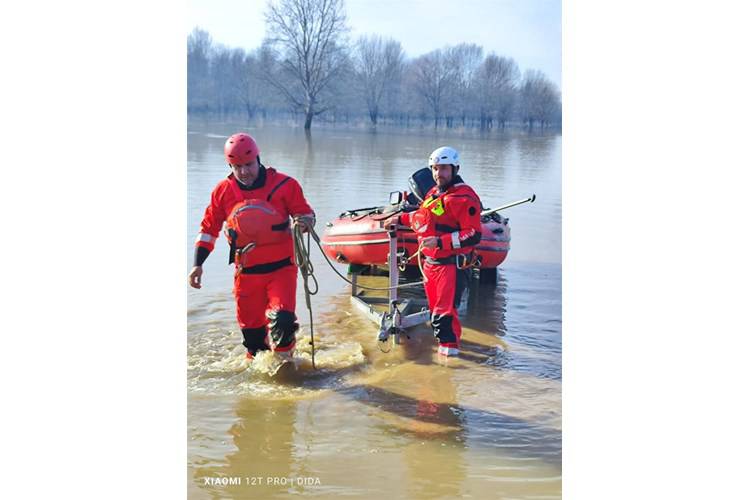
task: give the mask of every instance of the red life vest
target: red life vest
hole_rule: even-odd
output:
[[[451,245],[451,238],[443,236],[450,234],[461,240],[477,234],[474,238],[478,240],[481,236],[481,225],[479,214],[481,203],[475,192],[465,184],[461,183],[452,186],[442,193],[435,186],[428,192],[418,210],[411,215],[410,224],[420,241],[427,237],[434,236],[441,237],[442,243],[442,248],[424,248],[423,253],[427,256],[438,259],[463,254],[468,254],[473,250],[470,246],[458,248]]]
[[[246,265],[247,261],[245,254],[252,252],[255,248],[283,243],[289,239],[289,218],[280,214],[271,204],[263,200],[253,198],[237,203],[231,211],[226,221],[225,233],[233,253],[235,263]]]
[[[261,200],[268,203],[283,217],[302,215],[313,215],[313,211],[307,202],[296,180],[278,172],[273,167],[263,167],[265,181],[258,187],[247,190],[241,189],[232,174],[217,184],[211,195],[211,201],[205,211],[196,245],[205,248],[210,252],[214,249],[215,242],[222,230],[222,226],[236,205],[247,200]],[[284,235],[278,243],[261,245],[243,254],[242,266],[246,268],[276,262],[287,258],[292,259],[294,250],[291,232],[283,231],[273,237]],[[235,249],[232,249],[231,262],[235,262]]]

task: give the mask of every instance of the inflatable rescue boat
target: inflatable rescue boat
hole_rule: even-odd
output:
[[[321,240],[321,244],[327,256],[337,262],[363,266],[383,266],[388,264],[389,241],[388,228],[384,227],[384,222],[396,213],[415,211],[422,202],[425,195],[435,184],[429,168],[423,168],[412,175],[409,180],[410,191],[392,191],[388,205],[349,210],[340,214],[338,218],[327,223]],[[495,281],[498,266],[505,260],[510,249],[510,233],[509,220],[496,212],[482,216],[482,237],[475,249],[481,259],[478,263],[480,281]],[[398,253],[411,257],[418,251],[417,237],[410,227],[399,225],[396,232]],[[408,266],[416,266],[417,262],[415,258],[408,262]]]

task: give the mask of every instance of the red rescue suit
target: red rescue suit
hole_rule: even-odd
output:
[[[422,248],[423,262],[423,269],[426,279],[425,287],[434,335],[442,346],[459,348],[461,328],[454,302],[457,276],[457,260],[464,262],[473,252],[473,247],[481,240],[481,202],[474,190],[464,183],[460,177],[456,176],[455,182],[442,192],[437,185],[428,192],[418,210],[399,216],[399,224],[410,225],[417,235],[420,245],[426,237],[435,236],[440,240],[436,248]]]
[[[238,206],[246,200],[260,200],[268,203],[286,223],[273,228],[275,233],[263,243],[237,256],[236,252],[230,258],[230,262],[234,262],[237,270],[233,289],[237,307],[237,318],[243,334],[245,346],[251,354],[269,348],[268,333],[271,337],[270,342],[277,351],[291,351],[294,347],[294,334],[298,327],[295,314],[296,300],[297,268],[294,263],[293,244],[288,223],[290,216],[303,216],[314,217],[314,212],[306,200],[299,184],[295,179],[278,172],[273,168],[261,166],[256,180],[251,187],[241,187],[232,173],[214,188],[202,221],[195,246],[212,251],[224,223]],[[227,234],[232,246],[231,235]]]

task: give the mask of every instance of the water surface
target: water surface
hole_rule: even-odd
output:
[[[512,228],[511,252],[501,268],[497,287],[472,284],[462,319],[464,331],[460,358],[439,360],[428,327],[417,326],[405,343],[384,354],[374,340],[378,329],[350,305],[348,286],[327,266],[318,250],[312,256],[321,291],[313,298],[317,370],[312,369],[308,342],[310,326],[301,285],[298,289],[298,314],[302,326],[298,338],[297,370],[285,369],[273,378],[263,371],[272,360],[261,358],[256,369],[246,365],[231,294],[232,269],[227,264],[228,245],[221,240],[204,266],[203,289],[188,289],[188,489],[190,498],[284,497],[291,494],[407,498],[558,498],[561,490],[561,315],[560,219],[561,137],[555,134],[443,134],[401,130],[372,133],[363,130],[317,129],[308,138],[301,129],[282,127],[247,128],[242,125],[191,121],[188,126],[188,198],[186,275],[191,263],[193,241],[212,188],[228,171],[222,157],[224,138],[238,130],[247,130],[258,139],[262,161],[298,179],[318,216],[318,229],[346,209],[384,204],[389,191],[406,189],[409,175],[424,165],[431,150],[446,144],[459,150],[462,160],[461,176],[478,192],[485,206],[496,206],[537,193],[538,201],[503,211]],[[368,282],[383,286],[383,278],[369,278]]]

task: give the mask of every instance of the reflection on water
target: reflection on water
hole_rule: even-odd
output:
[[[298,290],[300,324],[298,366],[286,368],[274,377],[246,365],[231,295],[231,270],[226,264],[227,245],[220,243],[205,265],[204,289],[188,291],[188,475],[190,498],[266,498],[295,494],[384,496],[396,498],[452,498],[462,496],[524,498],[555,498],[560,496],[561,419],[560,202],[560,136],[513,134],[485,139],[475,135],[448,139],[430,134],[369,133],[346,130],[316,130],[308,139],[302,131],[270,128],[256,131],[263,161],[299,179],[322,224],[345,209],[382,204],[391,190],[405,189],[408,176],[423,165],[427,154],[439,145],[451,144],[462,153],[464,178],[474,186],[488,207],[537,193],[538,202],[506,211],[513,229],[512,249],[495,286],[471,285],[462,319],[465,330],[459,359],[439,360],[428,327],[417,326],[403,344],[385,355],[377,347],[375,326],[351,308],[347,286],[328,267],[317,250],[312,257],[321,292],[313,298],[317,372],[310,365],[309,326],[301,285]],[[211,189],[226,172],[221,158],[223,141],[238,125],[189,124],[187,252],[190,260],[194,235]],[[223,484],[220,479],[240,478],[239,484]],[[382,285],[382,277],[362,281]]]

